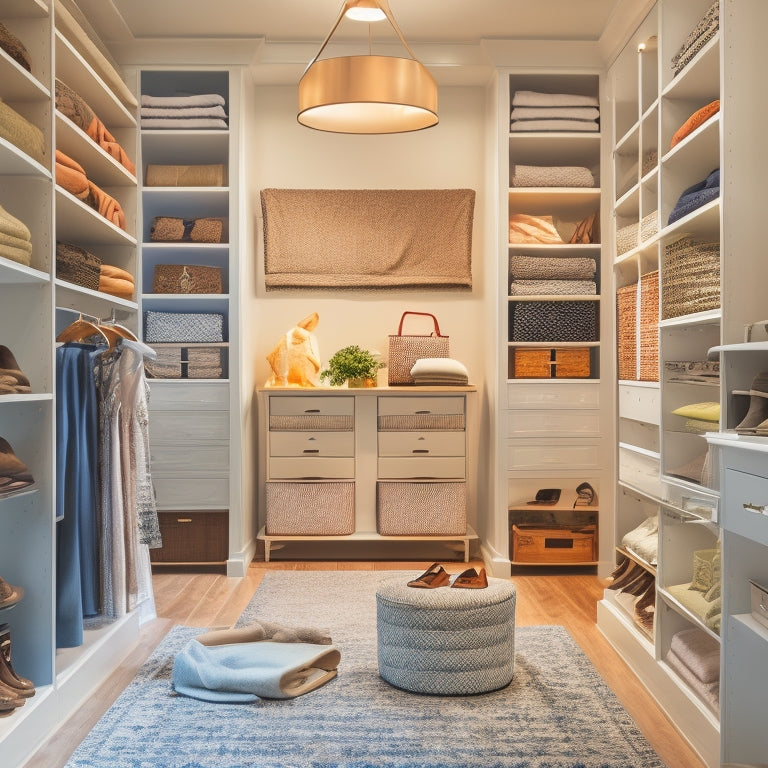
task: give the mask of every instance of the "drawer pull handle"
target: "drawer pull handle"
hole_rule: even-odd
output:
[[[758,513],[765,513],[766,509],[765,505],[758,505],[748,502],[742,504],[744,509],[745,509],[754,511]]]
[[[193,519],[189,518],[177,518],[176,522],[179,523],[191,523]]]
[[[320,409],[319,408],[315,408],[313,409],[306,409],[305,408],[304,413],[310,414],[311,413],[320,413]]]
[[[303,452],[305,454],[319,454],[321,450],[317,449],[304,449]]]
[[[415,413],[419,415],[428,414],[432,413],[431,412],[429,409],[426,409],[422,410],[416,410]]]
[[[427,454],[429,453],[429,449],[413,449],[412,452],[414,454]]]

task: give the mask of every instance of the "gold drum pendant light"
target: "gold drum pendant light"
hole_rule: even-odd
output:
[[[437,84],[426,68],[418,61],[405,40],[390,10],[388,0],[345,0],[336,22],[299,82],[299,104],[298,121],[305,126],[330,132],[360,134],[386,134],[419,130],[437,125]],[[377,13],[379,18],[386,18],[412,59],[372,54],[318,59],[346,13]]]

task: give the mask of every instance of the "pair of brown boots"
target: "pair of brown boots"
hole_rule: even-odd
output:
[[[35,695],[35,687],[33,682],[17,674],[11,663],[11,643],[10,628],[6,623],[0,626],[0,716],[6,716],[11,714],[18,708],[24,705],[26,699]]]

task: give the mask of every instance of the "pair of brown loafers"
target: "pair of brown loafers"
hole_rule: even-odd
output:
[[[17,457],[8,441],[0,436],[0,497],[24,490],[33,484],[34,480],[27,466]]]
[[[0,716],[8,715],[24,704],[26,699],[35,695],[35,687],[33,682],[19,675],[13,668],[11,661],[11,645],[10,630],[8,624],[2,624],[0,628]]]
[[[415,579],[408,582],[409,587],[433,589],[446,586],[454,588],[479,589],[488,587],[486,570],[482,567],[479,572],[474,568],[469,568],[452,578],[438,562],[431,565],[425,572]]]
[[[0,345],[0,395],[7,394],[29,394],[31,391],[30,381],[20,369],[18,363],[8,346]]]

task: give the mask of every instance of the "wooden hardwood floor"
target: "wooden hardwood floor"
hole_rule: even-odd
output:
[[[265,572],[269,570],[375,570],[424,569],[429,562],[274,562],[253,562],[244,578],[229,578],[218,573],[160,572],[153,576],[158,619],[144,626],[139,644],[107,681],[26,764],[24,768],[59,768],[65,765],[72,752],[133,677],[140,666],[171,627],[177,624],[206,627],[232,626],[253,595]],[[537,570],[513,575],[517,591],[516,625],[557,624],[565,626],[587,655],[669,768],[705,768],[703,764],[632,673],[603,637],[596,626],[596,606],[606,582],[593,575],[574,568],[574,572]],[[448,571],[454,574],[468,566],[463,563],[445,564]],[[469,565],[481,566],[481,561]]]

